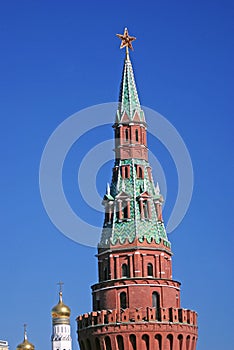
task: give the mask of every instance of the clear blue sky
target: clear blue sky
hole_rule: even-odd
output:
[[[90,284],[97,282],[96,249],[82,246],[68,239],[57,230],[50,221],[41,202],[38,181],[39,164],[42,152],[48,138],[55,128],[69,116],[85,107],[117,100],[124,54],[119,51],[119,40],[114,36],[128,26],[130,34],[137,36],[132,57],[141,103],[161,113],[171,121],[185,141],[193,162],[195,178],[193,197],[189,210],[182,223],[168,238],[172,241],[174,278],[182,282],[182,306],[198,311],[199,317],[199,342],[196,350],[233,350],[233,170],[233,115],[234,47],[233,43],[234,27],[234,1],[136,1],[14,0],[2,0],[0,6],[0,42],[1,50],[0,63],[1,167],[1,227],[0,244],[1,254],[0,277],[0,338],[9,340],[11,350],[23,339],[23,323],[28,323],[29,338],[38,349],[50,349],[51,323],[50,310],[57,301],[57,281],[64,280],[64,300],[72,308],[73,348],[77,350],[75,317],[79,314],[91,310]],[[72,179],[67,191],[78,210],[82,211],[79,197],[75,198],[77,163],[72,166],[72,162],[79,153],[79,144],[70,159],[71,166],[67,166],[67,177]],[[165,150],[158,144],[158,156],[170,178],[176,176],[176,172],[171,170],[170,160],[164,158]],[[111,168],[109,163],[109,169],[99,178],[98,185],[100,192],[104,192],[106,182],[110,180]],[[176,189],[172,185],[168,192],[168,203],[175,201]],[[102,215],[94,215],[92,220],[102,221]],[[170,204],[165,210],[165,219],[169,216]]]

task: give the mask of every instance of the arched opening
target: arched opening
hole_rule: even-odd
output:
[[[125,166],[121,166],[121,174],[123,179],[125,179],[129,178],[130,174],[130,167],[127,165],[123,165]]]
[[[123,214],[123,216],[126,220],[128,217],[128,211],[127,204],[125,204],[124,207]]]
[[[158,293],[159,292],[153,292],[152,295],[152,307],[155,308],[155,312],[156,320],[160,320],[160,297]]]
[[[121,292],[120,295],[120,308],[125,309],[127,308],[127,294],[125,292]]]
[[[129,168],[130,167],[126,166],[124,168],[124,174],[125,178],[129,178]]]
[[[91,344],[89,339],[87,339],[86,342],[86,349],[89,350],[93,350],[91,348]]]
[[[196,350],[196,340],[194,336],[192,339],[192,343],[191,350]]]
[[[136,350],[136,336],[133,334],[131,334],[130,337],[130,349],[128,350]]]
[[[107,337],[106,335],[105,340],[105,344],[106,350],[112,350],[111,345],[111,341],[108,335]]]
[[[80,348],[81,350],[85,350],[85,347],[83,341],[81,341],[80,344]]]
[[[122,216],[123,214],[123,219],[129,219],[130,217],[130,202],[126,200],[127,201],[123,201],[122,205],[123,211]]]
[[[96,338],[95,341],[96,350],[101,350],[101,348],[100,343],[98,338]]]
[[[123,265],[122,263],[122,277],[129,277],[129,269],[128,265],[124,263]]]
[[[144,218],[147,219],[148,217],[148,210],[147,201],[145,201],[143,202],[143,206]]]
[[[143,349],[141,350],[149,350],[149,336],[146,334],[145,333],[142,337],[143,345]]]
[[[129,134],[128,129],[125,129],[125,141],[128,141],[129,137]]]
[[[190,350],[190,336],[188,335],[186,339],[186,350]]]
[[[135,135],[135,139],[137,143],[139,140],[139,134],[137,129],[136,128]]]
[[[151,277],[153,276],[153,265],[150,263],[148,263],[147,266],[147,275]]]
[[[123,337],[120,335],[118,335],[117,338],[117,346],[118,346],[117,350],[124,350],[124,344]]]
[[[156,344],[155,345],[155,350],[162,350],[162,336],[159,334],[158,333],[155,337]]]
[[[167,338],[167,346],[168,350],[173,350],[173,336],[170,334],[168,334],[166,340]]]
[[[179,334],[181,335],[178,335],[178,350],[182,350],[183,348],[183,335]]]
[[[104,280],[107,280],[108,278],[108,271],[107,267],[104,267]]]
[[[120,142],[120,128],[116,128],[115,131],[115,143],[116,147],[119,146]]]
[[[143,171],[142,167],[139,166],[138,171],[138,177],[141,179],[145,178],[144,177]]]

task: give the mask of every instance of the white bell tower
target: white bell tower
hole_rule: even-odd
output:
[[[53,307],[51,314],[52,314],[52,335],[51,339],[52,343],[52,350],[72,350],[72,340],[71,336],[70,317],[71,312],[69,307],[64,304],[62,298],[62,287],[63,283],[59,281],[60,288],[59,297],[59,301],[57,305]]]

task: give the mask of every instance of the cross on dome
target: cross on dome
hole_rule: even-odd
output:
[[[56,284],[59,285],[59,292],[62,293],[62,287],[64,284],[64,283],[60,281]]]

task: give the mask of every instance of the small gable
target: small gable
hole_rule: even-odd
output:
[[[140,194],[138,198],[145,198],[146,199],[151,198],[151,197],[147,191],[144,191],[144,192]]]
[[[116,197],[118,199],[123,199],[130,198],[130,196],[125,192],[123,191],[119,193]]]
[[[121,118],[121,122],[123,123],[127,123],[131,121],[130,120],[126,112],[124,112]]]
[[[135,122],[140,122],[140,118],[138,112],[136,111],[134,115],[133,120]]]

